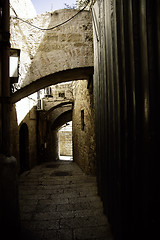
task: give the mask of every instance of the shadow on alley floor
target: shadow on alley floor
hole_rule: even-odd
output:
[[[112,240],[109,225],[107,219],[103,213],[103,208],[102,203],[97,194],[96,178],[92,176],[88,176],[83,173],[76,163],[65,161],[59,161],[55,162],[50,162],[37,166],[31,170],[24,173],[19,177],[19,197],[21,221],[21,239],[26,240],[56,240],[60,239],[65,240],[87,239],[108,240]]]

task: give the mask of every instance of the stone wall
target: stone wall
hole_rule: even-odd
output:
[[[37,81],[39,90],[43,84],[41,80],[46,80],[45,83],[48,86],[55,84],[53,74],[61,71],[64,72],[68,70],[79,69],[87,67],[93,67],[93,51],[92,30],[91,13],[88,11],[83,11],[70,21],[62,26],[49,31],[43,31],[21,21],[11,16],[11,38],[10,40],[12,48],[17,48],[21,50],[20,57],[20,75],[18,84],[15,84],[16,91],[21,88],[20,92],[23,87]],[[35,111],[34,107],[27,112],[23,117],[20,122],[17,123],[17,102],[12,110],[13,117],[11,120],[11,149],[14,155],[19,159],[19,132],[21,124],[26,123],[29,131],[29,138],[30,168],[36,163],[36,158],[37,146],[38,148],[38,154],[42,151],[43,152],[41,160],[53,160],[57,159],[57,130],[51,128],[53,122],[61,113],[65,112],[68,106],[57,109],[48,115],[43,114],[45,118],[31,119],[31,115]],[[72,16],[77,13],[77,10],[71,9],[66,9],[40,15],[32,18],[26,20],[31,24],[44,28],[48,28],[56,25],[68,19]],[[49,111],[53,106],[57,104],[73,98],[71,88],[70,90],[66,84],[65,87],[59,84],[59,87],[54,86],[52,89],[53,93],[53,97],[44,98],[44,111]],[[22,104],[18,111],[24,111],[26,106],[32,102],[31,98],[27,103]],[[21,16],[16,6],[13,3],[13,7],[17,13],[18,17],[27,18],[27,13]],[[24,95],[20,95],[18,99],[11,102],[16,102],[20,99],[23,98],[21,102],[25,101]],[[89,168],[92,168],[92,161],[88,160]],[[36,92],[35,88],[30,87],[30,92]],[[73,79],[72,73],[70,73],[67,79]],[[65,78],[61,77],[58,81],[63,82]],[[79,73],[75,79],[81,79]],[[46,149],[44,148],[44,144],[48,140]],[[91,156],[91,150],[87,153]],[[26,96],[30,95],[25,91]],[[15,93],[13,93],[11,97],[12,99]],[[37,136],[37,128],[39,132]],[[38,138],[38,146],[36,145]],[[79,107],[76,101],[76,106]],[[77,146],[78,149],[79,144]]]
[[[59,155],[64,156],[72,156],[72,131],[59,131]]]
[[[54,73],[65,70],[84,67],[93,66],[93,51],[92,30],[91,13],[87,11],[83,11],[70,21],[64,25],[60,27],[54,29],[50,31],[43,31],[33,27],[15,18],[11,18],[11,47],[21,49],[20,76],[18,86],[21,88],[44,77],[48,76]],[[32,19],[28,19],[27,21],[32,24],[36,26],[44,28],[44,29],[52,27],[65,21],[70,18],[77,13],[77,10],[69,9],[64,9],[62,10],[58,10],[51,13],[42,14]],[[54,84],[54,78],[50,78],[50,83],[47,85],[52,85],[52,81]],[[63,81],[63,78],[60,80]]]
[[[20,129],[23,123],[26,123],[28,128],[29,136],[29,157],[28,161],[29,165],[29,168],[31,168],[37,164],[37,134],[36,130],[37,126],[37,120],[35,103],[35,99],[33,99],[34,95],[30,96],[30,97],[23,99],[17,103],[13,105],[12,106],[11,113],[10,132],[11,146],[10,144],[11,151],[11,155],[15,156],[17,160],[18,171],[19,173],[21,168],[20,163],[20,158],[19,153],[20,141],[19,143],[20,137]]]
[[[64,100],[73,100],[72,82],[67,82],[69,83],[64,83],[52,86],[52,91],[54,99],[57,100],[61,101]]]
[[[87,88],[88,84],[88,81],[78,81],[74,83],[73,94],[74,99],[73,118],[73,155],[74,161],[78,163],[78,165],[82,168],[85,173],[90,174],[95,174],[96,169],[95,156],[95,143],[94,122],[93,97],[92,90],[92,83],[89,88]]]
[[[11,144],[10,146],[11,154],[16,157],[17,161],[18,172],[21,171],[19,150],[20,146],[20,141],[19,143],[20,138],[19,133],[20,133],[20,129],[23,123],[27,124],[29,135],[29,160],[28,158],[29,169],[36,165],[37,158],[36,153],[37,155],[37,151],[36,138],[37,138],[36,131],[36,112],[35,108],[36,102],[36,97],[32,95],[32,96],[22,99],[11,107],[11,113],[10,132]],[[19,26],[16,27],[12,25],[12,20],[10,30],[11,36],[10,38],[11,48],[17,48],[21,50],[21,61],[26,61],[25,65],[29,62],[30,49],[28,46],[28,42],[22,28]],[[17,13],[18,17],[25,19],[33,18],[37,15],[31,0],[10,0],[10,15],[13,20]],[[25,73],[25,66],[24,66],[20,66],[20,75],[19,80]]]
[[[44,110],[46,111],[50,110],[54,107],[57,106],[62,103],[67,102],[73,102],[73,95],[72,86],[72,82],[68,83],[64,83],[50,86],[50,95],[45,97],[45,96],[43,97],[44,103]]]

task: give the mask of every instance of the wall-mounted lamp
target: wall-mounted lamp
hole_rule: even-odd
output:
[[[10,51],[10,84],[18,83],[19,72],[20,56],[20,49],[15,49],[11,48]]]

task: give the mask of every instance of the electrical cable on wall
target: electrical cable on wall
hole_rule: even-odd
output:
[[[19,18],[15,10],[11,5],[10,3],[10,8],[12,9],[16,16],[13,18],[15,18],[31,26],[40,30],[45,31],[52,30],[61,26],[65,24],[70,21],[83,11],[85,10],[85,9],[88,5],[90,1],[91,0],[88,0],[86,5],[74,15],[65,21],[57,25],[50,28],[43,28],[36,26],[21,18]]]

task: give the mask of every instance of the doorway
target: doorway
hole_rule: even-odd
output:
[[[20,128],[19,135],[19,146],[20,162],[20,173],[24,173],[22,172],[29,170],[29,134],[28,127],[26,123],[23,123]]]
[[[73,161],[73,156],[72,139],[72,121],[68,122],[61,127],[58,132],[58,140],[59,156],[59,160],[62,160]]]

